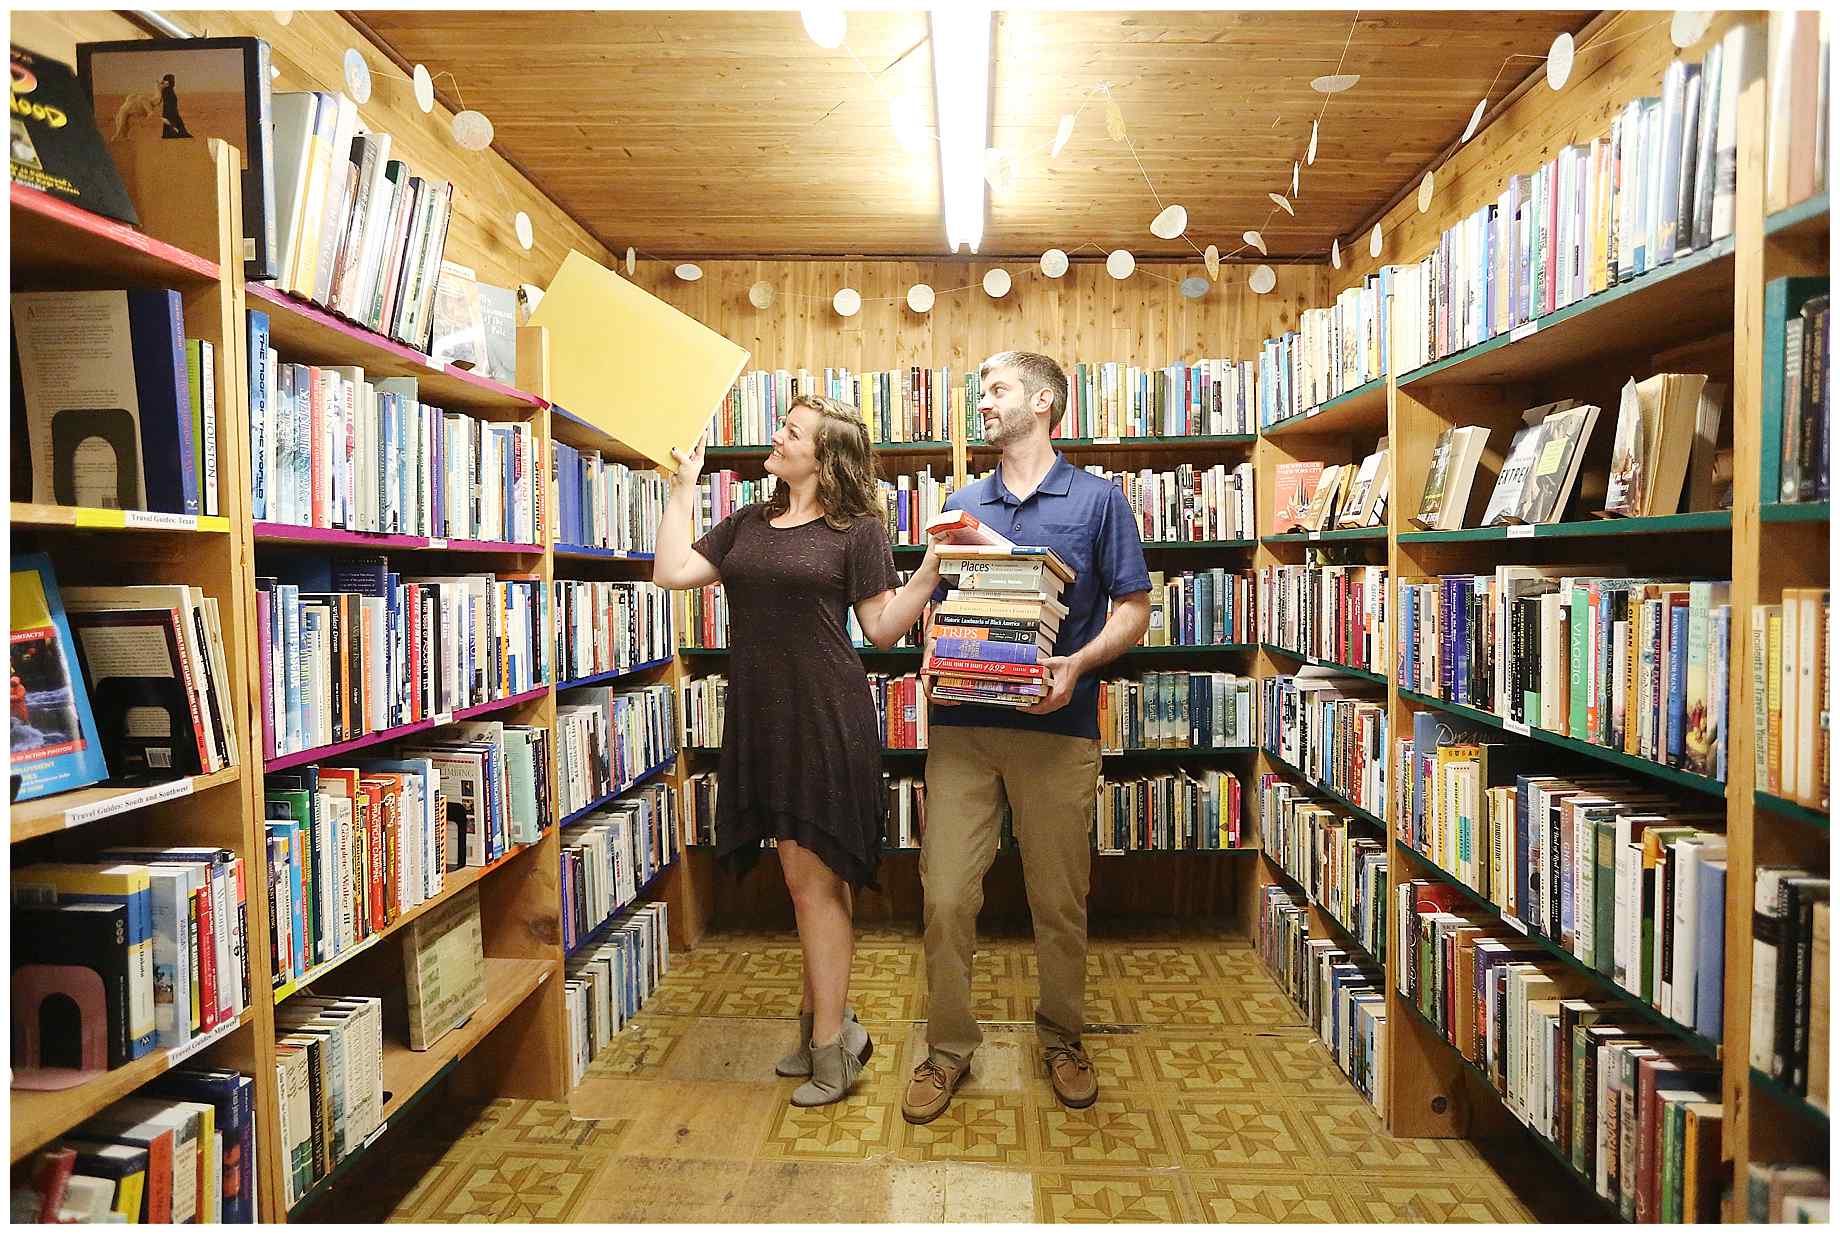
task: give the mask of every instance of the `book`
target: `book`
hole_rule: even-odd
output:
[[[11,733],[9,747],[9,799],[17,803],[95,784],[109,775],[102,739],[93,714],[86,681],[79,670],[74,639],[49,555],[41,553],[16,555],[11,584]]]
[[[1544,420],[1532,470],[1528,477],[1519,515],[1522,523],[1544,523],[1560,521],[1570,499],[1598,410],[1595,406],[1585,405],[1553,413]]]
[[[417,1051],[431,1049],[438,1040],[467,1020],[485,1001],[485,970],[477,891],[470,889],[431,912],[413,920],[405,933],[403,952],[410,1048]]]
[[[1016,547],[1014,543],[966,511],[944,511],[928,520],[924,527],[926,536],[943,544],[958,546],[989,546],[1006,550]]]
[[[32,479],[30,500],[43,503],[190,514],[202,513],[185,349],[183,315],[179,294],[169,290],[17,292],[12,296],[12,317]]]
[[[1283,463],[1278,465],[1274,486],[1271,529],[1273,534],[1281,534],[1297,530],[1302,526],[1302,517],[1314,493],[1324,468],[1321,462]]]
[[[440,264],[435,292],[430,353],[437,364],[450,363],[461,369],[478,370],[484,365],[486,340],[480,289],[472,269],[444,259]]]
[[[1451,530],[1461,527],[1467,511],[1471,486],[1489,436],[1489,429],[1479,426],[1465,426],[1443,430],[1435,444],[1418,511],[1409,521],[1423,530]]]
[[[111,142],[147,136],[171,140],[223,139],[239,151],[241,159],[245,278],[265,279],[277,276],[275,188],[269,44],[263,39],[242,37],[156,38],[77,43],[77,74]]]
[[[139,226],[137,214],[112,158],[103,141],[87,97],[70,66],[12,44],[11,180],[130,226]]]
[[[479,281],[477,287],[484,341],[483,367],[475,370],[492,379],[508,385],[515,385],[517,381],[516,346],[517,313],[515,291]]]

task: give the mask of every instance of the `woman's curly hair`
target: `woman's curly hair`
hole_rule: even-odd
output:
[[[846,532],[858,519],[883,516],[875,457],[865,421],[857,408],[837,400],[814,394],[800,394],[793,399],[786,413],[806,406],[821,416],[815,446],[817,473],[817,498],[828,526]],[[767,502],[765,514],[770,519],[787,513],[792,492],[787,484],[779,482]]]

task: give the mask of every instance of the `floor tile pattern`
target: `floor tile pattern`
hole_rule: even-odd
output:
[[[773,1061],[793,1043],[802,972],[794,936],[722,934],[679,956],[656,997],[601,1056],[567,1103],[503,1099],[472,1106],[448,1098],[435,1114],[390,1134],[387,1169],[358,1169],[330,1205],[343,1220],[541,1222],[620,1221],[1521,1222],[1564,1216],[1570,1201],[1531,1183],[1533,1149],[1493,1153],[1527,1193],[1521,1196],[1471,1142],[1395,1139],[1343,1077],[1244,941],[1149,931],[1094,940],[1088,958],[1088,1047],[1100,1074],[1101,1098],[1087,1111],[1063,1110],[1051,1095],[1035,1042],[1036,958],[1028,938],[985,940],[976,958],[972,986],[987,1038],[953,1104],[934,1124],[910,1127],[899,1114],[906,1076],[925,1051],[926,985],[919,938],[887,929],[862,936],[853,967],[852,1003],[877,1047],[851,1098],[832,1106],[798,1110],[785,1100],[795,1082],[773,1076]]]

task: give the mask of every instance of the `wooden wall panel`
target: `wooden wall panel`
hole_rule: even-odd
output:
[[[1279,266],[1277,289],[1263,297],[1246,290],[1243,269],[1227,268],[1200,301],[1182,299],[1176,285],[1186,276],[1205,273],[1199,265],[1143,265],[1128,281],[1113,280],[1098,263],[1076,263],[1061,280],[1049,280],[1031,266],[1005,264],[1015,283],[1007,297],[993,301],[980,290],[985,264],[893,262],[736,261],[705,263],[701,280],[685,284],[666,263],[641,262],[635,282],[751,351],[750,368],[843,366],[859,371],[907,365],[946,366],[961,374],[995,351],[1008,348],[1040,350],[1065,362],[1110,360],[1156,366],[1201,358],[1253,358],[1261,341],[1295,320],[1298,310],[1323,298],[1322,266]],[[906,290],[916,282],[928,282],[938,295],[930,314],[915,314],[904,305]],[[861,293],[864,303],[856,317],[841,318],[830,305],[834,292],[848,285]],[[768,310],[755,310],[746,297],[751,284],[765,281],[777,297]]]
[[[394,151],[418,174],[448,178],[456,184],[455,217],[447,242],[447,257],[473,268],[481,280],[506,287],[525,281],[545,286],[571,247],[607,262],[612,254],[493,150],[470,152],[453,143],[449,126],[452,113],[438,103],[430,115],[419,112],[404,74],[352,24],[332,11],[298,11],[285,28],[271,12],[233,12],[168,12],[169,19],[196,35],[264,37],[271,45],[277,91],[343,88],[342,58],[347,48],[358,48],[370,66],[373,84],[372,100],[358,110],[363,124],[392,135]],[[145,33],[117,13],[105,11],[17,12],[12,13],[12,39],[24,47],[74,64],[76,42],[139,37]],[[530,215],[536,240],[528,254],[516,242],[513,218],[520,209]]]
[[[1673,47],[1669,34],[1670,12],[1636,11],[1617,14],[1589,39],[1590,48],[1581,43],[1570,80],[1562,91],[1554,92],[1540,79],[1434,173],[1435,195],[1429,211],[1419,214],[1415,193],[1396,205],[1382,220],[1383,246],[1379,259],[1369,257],[1368,232],[1343,239],[1344,269],[1327,271],[1333,293],[1355,284],[1381,266],[1418,261],[1437,244],[1443,230],[1487,203],[1496,200],[1510,175],[1527,173],[1554,157],[1563,146],[1607,133],[1615,113],[1631,98],[1658,94],[1666,64],[1678,55],[1692,61],[1701,60],[1730,20],[1717,20],[1699,45],[1682,53]],[[1361,101],[1359,86],[1343,97],[1357,106]]]

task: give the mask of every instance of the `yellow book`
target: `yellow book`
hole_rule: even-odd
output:
[[[1766,696],[1768,727],[1767,732],[1769,754],[1767,791],[1781,795],[1782,707],[1783,621],[1781,605],[1767,606],[1766,645]]]
[[[61,902],[122,903],[127,909],[128,951],[128,1005],[126,1010],[131,1059],[152,1049],[157,1036],[153,951],[151,879],[145,867],[133,865],[99,865],[47,863],[20,868],[13,873],[12,889],[15,902]]]

